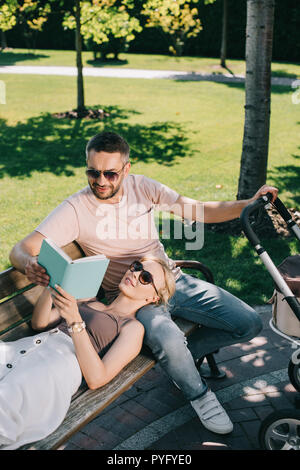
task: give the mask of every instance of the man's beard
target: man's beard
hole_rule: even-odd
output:
[[[92,191],[95,196],[96,197],[101,200],[105,200],[113,198],[118,191],[119,191],[123,180],[121,180],[117,187],[114,188],[110,186],[110,191],[108,195],[103,196],[99,193],[96,190],[93,186],[95,186],[95,184],[93,185],[88,181],[90,187]]]

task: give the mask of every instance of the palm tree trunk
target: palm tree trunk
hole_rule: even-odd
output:
[[[227,34],[228,14],[228,4],[227,0],[223,0],[223,8],[222,29],[222,38],[220,56],[220,65],[225,68],[226,68],[226,64],[227,46]]]
[[[271,67],[275,0],[247,0],[246,54],[246,74],[245,87],[246,97],[244,130],[243,145],[237,199],[246,199],[253,196],[256,191],[266,182],[268,154],[271,100]]]
[[[76,44],[76,53],[77,75],[77,110],[80,115],[85,110],[84,97],[84,92],[82,67],[82,48],[81,25],[81,19],[80,0],[75,0],[76,12],[75,11],[76,19],[76,34],[75,38]]]

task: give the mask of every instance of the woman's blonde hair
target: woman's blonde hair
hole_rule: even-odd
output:
[[[165,286],[157,291],[160,298],[156,304],[160,305],[161,304],[167,306],[170,299],[174,294],[176,289],[175,284],[175,278],[173,273],[171,269],[166,262],[162,259],[153,255],[146,255],[139,260],[140,262],[147,261],[153,261],[159,263],[163,269],[164,272]]]

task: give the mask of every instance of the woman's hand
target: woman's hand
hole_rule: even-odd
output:
[[[61,317],[65,319],[68,325],[70,325],[75,322],[82,321],[78,308],[77,302],[75,298],[64,290],[58,285],[55,285],[55,290],[51,287],[51,293],[53,302],[59,313]]]

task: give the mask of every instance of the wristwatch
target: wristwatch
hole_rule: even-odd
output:
[[[68,326],[68,332],[71,333],[78,333],[82,331],[82,330],[86,328],[86,325],[84,321],[80,321],[82,322],[75,322]]]

